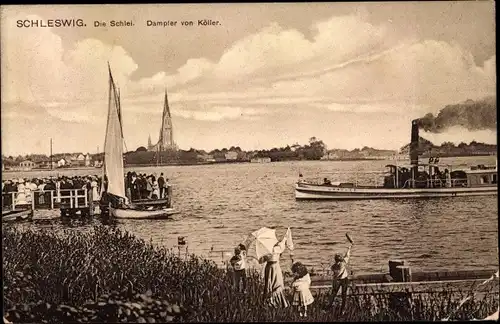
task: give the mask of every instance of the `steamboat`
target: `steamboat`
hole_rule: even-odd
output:
[[[419,163],[419,120],[412,120],[411,140],[409,149],[410,161],[410,167],[402,167],[390,164],[386,166],[387,170],[382,185],[361,185],[357,183],[343,182],[332,183],[325,179],[324,183],[318,183],[299,180],[295,185],[295,196],[297,200],[309,200],[316,199],[339,200],[421,198],[469,196],[498,195],[497,180],[497,166],[489,166],[479,165],[466,170],[452,170],[451,166],[437,165],[438,159],[429,158],[429,163]]]

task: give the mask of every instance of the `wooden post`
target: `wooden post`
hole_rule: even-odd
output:
[[[11,193],[12,197],[12,205],[11,203],[12,207],[11,206],[12,210],[15,210],[16,202],[15,200],[16,198],[15,192],[13,192]]]
[[[399,174],[398,167],[398,156],[396,153],[395,166],[395,186],[393,187],[398,188],[399,188],[399,183],[398,172]]]
[[[90,216],[94,216],[94,207],[93,194],[92,187],[89,191],[88,199],[89,213]]]
[[[404,266],[405,265],[405,261],[403,260],[390,260],[389,263],[389,273],[392,278],[397,282],[401,282],[403,281],[403,277],[401,271],[402,270],[397,268],[400,266]]]
[[[390,307],[395,313],[399,315],[399,320],[413,320],[413,314],[411,310],[413,301],[412,293],[408,290],[405,292],[395,292],[391,293],[390,298]],[[402,282],[412,282],[411,274],[411,270],[409,266],[401,265],[397,265],[396,270],[400,280],[395,280]]]
[[[169,185],[167,188],[167,204],[170,209],[172,206],[171,201],[172,203],[172,186]]]
[[[50,192],[50,201],[51,203],[50,206],[52,210],[54,207],[54,192],[52,189]]]
[[[31,201],[32,199],[31,206],[32,210],[36,209],[35,208],[35,195],[36,191],[32,191],[32,195],[31,199],[32,197]]]
[[[396,268],[401,275],[402,282],[410,282],[412,281],[411,268],[408,266],[397,266]]]
[[[73,190],[71,190],[69,191],[70,195],[70,208],[73,209]]]

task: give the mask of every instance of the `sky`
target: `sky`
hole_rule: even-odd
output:
[[[411,121],[430,112],[435,114],[446,105],[496,95],[496,65],[494,3],[487,1],[441,2],[225,4],[99,5],[1,6],[1,125],[2,155],[13,155],[33,153],[49,154],[51,137],[54,152],[96,152],[103,147],[107,112],[108,84],[108,62],[121,93],[125,142],[128,151],[147,144],[148,136],[157,142],[161,123],[164,93],[168,91],[175,143],[182,149],[195,148],[209,150],[239,145],[244,150],[265,149],[307,142],[313,136],[324,141],[328,148],[352,149],[365,146],[387,149],[397,149],[409,142]],[[471,132],[456,128],[447,133],[422,135],[432,141],[478,141],[496,143],[496,132],[485,130]],[[87,27],[42,27],[18,28],[16,21],[21,20],[82,19]],[[158,27],[146,26],[148,21],[178,21],[176,26]],[[110,20],[125,20],[134,22],[132,27],[109,27]],[[198,26],[198,19],[218,21],[216,26]],[[108,21],[108,27],[94,27],[94,21]],[[181,21],[194,20],[194,26],[182,26]]]

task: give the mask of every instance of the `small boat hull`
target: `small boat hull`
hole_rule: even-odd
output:
[[[398,188],[398,189],[375,187],[356,187],[348,188],[332,185],[328,186],[304,183],[297,183],[295,187],[295,196],[297,200],[349,200],[372,199],[398,199],[421,198],[435,198],[446,197],[498,195],[498,187],[494,186],[468,187],[442,188]]]
[[[131,209],[126,209],[109,207],[109,213],[112,217],[122,219],[166,219],[173,215],[178,212],[173,208],[167,208],[147,210]]]
[[[11,222],[20,221],[31,220],[33,216],[33,211],[31,210],[13,210],[15,211],[2,212],[2,222]]]

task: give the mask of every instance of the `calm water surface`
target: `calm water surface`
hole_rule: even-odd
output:
[[[168,247],[176,247],[178,236],[186,236],[189,252],[209,257],[221,262],[221,252],[209,252],[224,250],[229,251],[247,235],[263,226],[276,227],[278,239],[283,237],[287,227],[291,228],[295,246],[295,261],[302,261],[316,269],[325,268],[335,252],[343,252],[347,246],[345,233],[349,232],[355,243],[352,253],[351,269],[356,273],[386,271],[388,259],[404,259],[409,261],[414,271],[477,269],[488,267],[498,267],[498,210],[497,196],[445,198],[431,199],[352,201],[295,201],[293,185],[300,171],[306,177],[328,177],[333,180],[383,181],[380,173],[390,161],[367,161],[345,162],[321,161],[299,161],[262,164],[223,164],[219,165],[130,168],[141,173],[165,173],[174,187],[174,205],[182,212],[170,220],[121,220],[118,225],[140,237]],[[54,218],[51,222],[36,220],[31,224],[15,225],[23,226],[82,229],[100,221],[95,220],[86,224],[64,223],[58,218],[59,211],[36,211],[35,219]],[[496,157],[475,157],[471,158],[448,158],[441,161],[460,168],[480,164],[494,164]],[[25,176],[40,176],[40,171],[21,174],[4,173],[3,178]],[[61,174],[89,174],[88,170],[64,170]],[[288,268],[291,263],[287,252],[283,257],[284,268]]]

